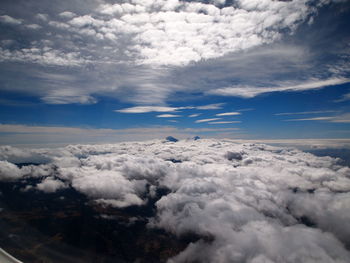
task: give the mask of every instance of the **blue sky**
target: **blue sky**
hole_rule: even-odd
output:
[[[195,135],[211,137],[242,139],[305,139],[350,138],[350,34],[347,29],[350,25],[350,4],[346,1],[272,1],[268,0],[208,1],[113,1],[91,0],[83,2],[76,0],[49,4],[44,1],[4,1],[0,10],[0,134],[0,144],[18,144],[104,142],[151,139],[172,135],[184,138]]]

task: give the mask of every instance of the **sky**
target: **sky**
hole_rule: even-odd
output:
[[[155,139],[170,135],[181,138],[194,136],[254,140],[350,139],[350,31],[350,3],[345,0],[309,0],[275,1],[268,0],[158,1],[139,0],[125,1],[95,0],[65,0],[59,1],[25,0],[12,1],[2,0],[0,11],[0,144],[40,144],[89,143]]]

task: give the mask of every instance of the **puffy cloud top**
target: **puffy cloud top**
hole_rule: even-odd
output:
[[[72,187],[97,202],[119,208],[145,205],[150,198],[158,198],[156,205],[156,213],[149,221],[148,226],[164,229],[179,236],[194,233],[200,237],[199,241],[192,243],[183,251],[168,262],[186,262],[191,261],[214,262],[346,262],[350,255],[346,247],[350,246],[350,168],[338,165],[337,160],[330,157],[319,157],[293,149],[280,148],[259,144],[238,144],[228,140],[201,139],[196,141],[184,140],[175,143],[160,140],[147,142],[123,143],[108,145],[73,145],[53,150],[40,150],[42,154],[52,161],[46,164],[19,167],[5,160],[0,162],[0,175],[2,181],[31,177],[42,178],[42,182],[36,185],[36,189],[50,193],[66,187]],[[13,159],[16,155],[21,156],[21,150],[10,147],[12,154],[6,153]],[[160,188],[167,188],[169,192],[161,196],[156,196]]]

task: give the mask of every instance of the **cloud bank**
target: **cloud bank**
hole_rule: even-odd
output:
[[[325,16],[337,31],[347,26],[339,23],[339,14],[349,12],[343,1],[324,1],[302,0],[285,1],[259,0],[216,1],[152,1],[136,0],[113,3],[109,1],[84,1],[84,5],[67,1],[52,4],[40,0],[30,2],[25,10],[8,3],[4,3],[0,23],[4,30],[0,38],[0,69],[4,76],[0,84],[1,89],[7,92],[28,92],[48,104],[97,104],[99,96],[106,96],[138,106],[166,105],[176,93],[210,96],[215,95],[248,98],[271,92],[299,91],[320,88],[349,82],[349,68],[347,63],[349,55],[348,34],[339,35],[317,24],[319,12],[328,8],[330,13]],[[321,44],[328,38],[325,49]]]
[[[18,148],[6,148],[0,163],[0,177],[2,181],[15,181],[33,177],[41,179],[41,183],[32,187],[30,191],[54,192],[66,187],[71,187],[85,195],[97,203],[118,208],[146,205],[150,198],[157,198],[154,215],[148,219],[148,228],[160,228],[179,236],[195,233],[200,239],[191,243],[184,250],[168,262],[347,262],[350,255],[349,249],[350,241],[350,168],[339,165],[337,160],[330,157],[319,157],[290,148],[282,148],[252,143],[240,144],[230,140],[201,139],[173,142],[158,140],[153,141],[102,145],[71,145],[64,148],[28,150],[24,153]],[[39,153],[48,160],[45,164],[18,166],[10,162],[32,155],[35,159]],[[169,189],[166,193],[160,195],[158,189]]]

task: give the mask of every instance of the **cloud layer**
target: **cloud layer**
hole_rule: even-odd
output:
[[[336,159],[329,157],[319,157],[293,149],[273,147],[261,144],[237,144],[230,140],[201,139],[172,142],[158,140],[139,143],[126,143],[103,145],[73,145],[58,149],[41,149],[24,151],[10,147],[1,150],[0,177],[2,181],[26,180],[31,177],[39,178],[41,183],[26,188],[30,191],[54,192],[66,187],[71,187],[85,195],[95,202],[119,208],[145,205],[149,198],[158,198],[155,215],[149,219],[148,227],[163,229],[179,236],[190,234],[198,235],[201,239],[192,243],[183,251],[169,262],[327,262],[346,262],[350,255],[346,247],[350,246],[350,168],[339,165]],[[29,163],[31,155],[36,161],[39,155],[45,157],[46,163],[39,165],[27,165],[20,167],[10,162],[19,162],[24,158]],[[157,189],[168,189],[168,193],[159,196]]]
[[[24,11],[8,3],[4,5],[4,14],[0,16],[0,23],[3,33],[0,39],[0,69],[3,73],[1,89],[14,92],[29,92],[49,104],[92,104],[98,101],[98,96],[111,96],[118,100],[139,105],[165,105],[178,92],[210,96],[214,95],[250,98],[263,93],[308,90],[349,82],[349,69],[347,63],[349,53],[347,33],[333,40],[332,33],[316,23],[319,10],[326,5],[334,17],[345,6],[344,1],[324,1],[302,0],[285,1],[259,0],[217,1],[153,1],[135,0],[116,3],[101,1],[85,1],[83,6],[76,1],[50,5],[43,1],[32,1]],[[324,56],[325,48],[319,46],[320,40],[330,39],[325,45],[329,56]],[[336,16],[330,20],[336,29],[340,27]],[[37,11],[37,5],[47,12]],[[307,31],[299,32],[300,27]]]
[[[209,3],[180,1],[176,0],[168,1],[152,1],[134,0],[120,4],[113,4],[103,3],[87,14],[78,15],[68,10],[55,15],[57,20],[50,18],[45,14],[37,14],[36,18],[42,22],[48,21],[48,25],[57,30],[79,35],[84,38],[93,39],[96,44],[104,42],[106,50],[116,45],[119,57],[124,57],[124,60],[133,59],[142,64],[163,65],[185,65],[193,61],[198,61],[222,56],[228,53],[246,49],[279,39],[281,30],[293,31],[298,25],[315,13],[315,9],[310,6],[310,1],[301,0],[287,1],[280,1],[238,0],[229,5],[224,2],[209,1]],[[82,54],[79,50],[67,53],[63,56],[57,56],[57,50],[48,47],[46,51],[42,47],[35,46],[18,50],[14,53],[9,49],[1,50],[1,60],[34,61],[45,64],[74,65],[90,61],[88,56],[79,60]],[[22,21],[7,15],[0,17],[2,22],[13,25],[21,25]],[[130,43],[125,51],[120,48],[119,43],[126,40]],[[106,53],[107,56],[102,57],[101,61],[112,61],[116,58]],[[38,28],[31,25],[34,30]]]

